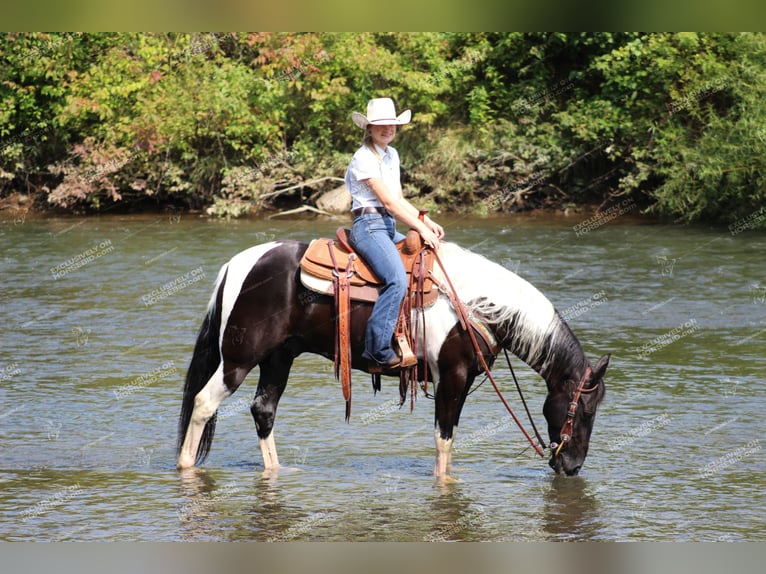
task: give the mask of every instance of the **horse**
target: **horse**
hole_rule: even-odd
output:
[[[306,242],[285,240],[256,245],[239,253],[221,267],[199,331],[185,381],[178,427],[177,469],[188,469],[204,462],[213,441],[219,404],[237,390],[253,367],[259,366],[259,381],[250,409],[254,422],[265,471],[280,468],[273,432],[279,400],[285,389],[294,359],[306,351],[333,360],[336,312],[333,297],[308,290],[300,280],[300,261],[308,246]],[[474,316],[481,317],[501,347],[525,362],[543,378],[548,389],[543,408],[551,449],[549,465],[557,474],[577,475],[587,455],[596,411],[605,394],[604,376],[611,355],[604,355],[592,367],[575,335],[550,301],[529,282],[501,265],[447,241],[437,251],[443,267],[434,269],[435,278],[450,277],[455,293]],[[474,380],[495,357],[480,362],[466,330],[462,329],[450,294],[441,293],[435,302],[418,316],[428,334],[426,344],[417,350],[419,376],[425,371],[435,390],[434,436],[436,451],[434,474],[438,477],[450,476],[452,449],[462,409]],[[365,328],[373,303],[353,302],[350,311],[351,368],[369,373],[369,364],[363,357]]]

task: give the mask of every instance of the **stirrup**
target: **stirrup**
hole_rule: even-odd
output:
[[[406,336],[403,334],[395,336],[395,342],[399,349],[399,354],[402,359],[398,366],[401,368],[405,368],[413,366],[417,364],[418,360],[412,351]]]

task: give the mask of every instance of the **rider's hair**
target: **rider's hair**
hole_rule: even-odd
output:
[[[372,135],[371,133],[370,124],[368,124],[365,128],[363,133],[364,133],[362,141],[362,145],[368,146],[371,147],[373,143]]]

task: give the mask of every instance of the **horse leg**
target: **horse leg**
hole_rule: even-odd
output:
[[[435,427],[434,432],[436,451],[436,456],[434,468],[434,475],[440,477],[446,477],[450,471],[452,456],[452,448],[461,412],[466,399],[468,390],[474,378],[468,376],[466,369],[456,367],[440,375],[436,392],[435,403]]]
[[[274,351],[259,364],[260,368],[259,382],[251,409],[259,441],[259,445],[263,459],[264,468],[268,470],[275,469],[280,467],[274,438],[273,429],[278,403],[285,388],[294,357],[293,351],[287,345],[283,345]]]
[[[205,385],[195,397],[193,411],[179,455],[177,465],[179,469],[194,467],[203,432],[207,423],[216,412],[220,404],[231,392],[224,383],[224,368],[222,362]]]
[[[452,446],[454,438],[454,428],[449,438],[443,438],[441,429],[437,427],[434,432],[436,448],[436,458],[434,468],[434,475],[442,477],[448,475],[451,468],[452,450]]]

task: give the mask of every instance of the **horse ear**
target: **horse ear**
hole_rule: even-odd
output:
[[[592,380],[597,380],[602,379],[605,373],[608,366],[611,354],[606,354],[600,358],[593,370]]]

